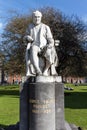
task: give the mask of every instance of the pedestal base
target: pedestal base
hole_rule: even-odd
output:
[[[41,82],[42,81],[42,77],[38,77],[39,80],[34,79],[34,84],[33,82],[30,81],[33,81],[32,78],[28,79],[21,87],[20,100],[20,130],[75,130],[71,128],[69,124],[65,122],[64,117],[64,87],[62,83],[56,82]],[[40,81],[38,82],[36,82],[35,84],[35,81]]]

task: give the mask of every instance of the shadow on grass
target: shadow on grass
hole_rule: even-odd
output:
[[[8,96],[12,95],[10,96],[15,96],[19,97],[19,91],[17,90],[0,90],[0,96],[10,95]]]
[[[65,94],[65,108],[69,108],[78,109],[87,109],[87,92],[65,92],[64,96]]]
[[[79,89],[82,90],[86,90],[87,92],[87,89],[83,88],[85,89]]]
[[[7,125],[0,124],[0,128],[5,128],[9,126]]]

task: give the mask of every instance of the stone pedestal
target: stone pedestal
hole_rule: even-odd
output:
[[[20,99],[20,130],[72,130],[68,124],[69,123],[65,123],[64,116],[64,87],[62,83],[60,81],[62,80],[57,80],[61,78],[58,78],[56,76],[56,80],[57,82],[53,82],[51,77],[50,76],[48,80],[47,78],[45,83],[45,78],[47,77],[38,77],[36,78],[30,78],[21,86]],[[41,80],[43,79],[44,81]],[[48,82],[49,81],[51,82]]]
[[[55,108],[56,122],[56,130],[65,130],[65,126],[64,115],[64,88],[63,83],[56,83],[55,86],[56,84],[55,91]]]
[[[50,83],[34,83],[36,84],[30,83],[29,86],[29,130],[55,130],[55,87],[53,83],[52,84]]]
[[[29,88],[29,83],[27,80],[25,83],[21,85],[20,92],[20,124],[19,129],[22,130],[29,130],[29,99],[28,95],[30,94],[28,94]]]

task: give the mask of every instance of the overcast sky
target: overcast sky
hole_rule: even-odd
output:
[[[1,33],[6,22],[6,18],[8,18],[8,14],[10,13],[7,13],[11,10],[17,10],[17,12],[24,13],[26,13],[33,9],[37,9],[43,7],[48,7],[46,6],[52,7],[58,9],[67,15],[71,15],[74,14],[78,16],[84,20],[85,21],[87,21],[87,0],[0,0],[0,33]]]

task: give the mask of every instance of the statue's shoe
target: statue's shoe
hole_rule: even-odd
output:
[[[43,76],[48,76],[48,75],[47,71],[44,71],[43,74]]]
[[[37,71],[36,76],[41,76],[42,74],[42,72],[41,71]]]
[[[58,74],[56,73],[52,73],[52,76],[58,76]]]

